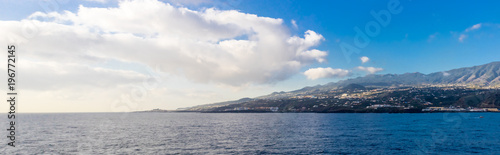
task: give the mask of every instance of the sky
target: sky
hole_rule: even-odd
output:
[[[412,0],[346,1],[326,0],[322,1],[284,0],[277,1],[259,0],[126,0],[95,0],[81,1],[59,0],[35,0],[21,1],[1,0],[0,5],[0,43],[4,45],[13,44],[17,46],[18,59],[18,111],[30,113],[63,112],[122,112],[154,109],[174,109],[237,99],[245,97],[256,97],[278,91],[289,91],[315,85],[373,74],[398,74],[416,72],[425,74],[478,65],[500,60],[500,13],[498,1],[418,1]],[[5,65],[1,70],[7,72]]]

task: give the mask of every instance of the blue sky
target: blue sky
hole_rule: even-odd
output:
[[[394,15],[389,25],[381,30],[380,34],[372,39],[371,43],[358,55],[353,55],[352,58],[367,56],[371,58],[373,65],[384,68],[384,73],[394,73],[417,72],[428,73],[469,66],[477,65],[500,60],[499,48],[500,10],[496,8],[500,4],[497,0],[479,3],[475,1],[418,1],[400,0],[403,10],[400,14]],[[360,61],[346,62],[336,40],[351,42],[355,34],[353,27],[362,27],[374,19],[370,14],[371,10],[378,11],[387,8],[388,1],[278,1],[268,2],[264,0],[250,2],[244,1],[239,9],[243,11],[265,16],[282,18],[288,21],[294,19],[298,24],[299,28],[298,33],[310,28],[323,35],[327,39],[319,48],[329,51],[329,63],[325,66],[348,68],[358,66]],[[463,42],[459,42],[457,38],[468,28],[479,23],[487,25],[476,31],[470,33],[468,38]],[[430,39],[434,34],[434,38]]]
[[[26,101],[25,112],[49,112],[130,111],[157,108],[171,109],[209,103],[263,95],[276,91],[289,91],[312,85],[322,84],[369,74],[398,74],[410,72],[430,73],[483,64],[499,60],[500,34],[500,13],[498,1],[441,1],[437,2],[404,0],[358,1],[227,0],[211,1],[202,0],[134,1],[130,2],[101,0],[91,1],[32,1],[0,1],[0,25],[6,35],[0,41],[6,45],[12,37],[24,51],[26,77],[20,77],[27,83],[22,87],[31,99]],[[396,5],[400,12],[390,13],[391,19],[384,26],[370,13],[388,12],[388,4]],[[357,26],[370,41],[363,48],[354,43],[359,37]],[[347,56],[340,47],[347,44],[360,51]],[[27,24],[38,28],[32,37],[22,33]],[[370,27],[369,31],[380,30],[368,37],[365,27],[369,25],[378,27]],[[157,81],[154,88],[144,84],[152,79]],[[61,85],[50,85],[52,80],[58,80]],[[142,96],[133,97],[138,91]],[[82,99],[86,97],[94,97],[95,99]],[[133,45],[142,45],[140,49]],[[367,57],[363,63],[361,57]]]
[[[484,1],[480,3],[473,1],[425,1],[403,0],[399,1],[403,11],[396,15],[391,15],[392,19],[387,27],[382,28],[380,34],[372,38],[368,47],[361,49],[361,54],[354,54],[350,57],[352,61],[348,63],[344,54],[339,47],[339,42],[352,43],[356,33],[352,28],[357,27],[363,28],[369,22],[375,20],[369,11],[387,10],[387,4],[391,1],[365,1],[361,0],[347,1],[302,1],[298,0],[270,1],[263,0],[247,1],[233,1],[228,1],[234,8],[229,7],[229,9],[235,9],[261,16],[285,19],[290,27],[294,26],[288,21],[295,20],[299,29],[291,29],[292,33],[298,35],[307,30],[313,30],[323,35],[325,40],[318,49],[329,51],[328,64],[316,64],[317,67],[348,68],[354,68],[360,65],[362,61],[357,61],[358,57],[366,56],[370,58],[368,65],[383,68],[379,74],[398,74],[412,72],[430,73],[483,64],[500,60],[500,52],[497,52],[500,46],[500,10],[496,8],[500,3],[496,1]],[[466,33],[465,30],[477,24],[482,24],[481,28]],[[462,43],[458,38],[464,33],[467,37]],[[209,5],[197,5],[191,7],[212,7]],[[332,79],[319,80],[324,83]],[[361,76],[365,74],[354,74]]]

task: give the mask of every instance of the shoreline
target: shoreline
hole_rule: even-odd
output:
[[[423,112],[347,112],[343,111],[325,112],[280,112],[262,111],[170,111],[168,112],[175,113],[390,113],[388,114],[405,113],[500,113],[500,112],[487,112],[469,111],[439,111],[427,112],[429,111]]]

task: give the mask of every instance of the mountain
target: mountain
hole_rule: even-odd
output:
[[[497,90],[497,92],[493,92],[483,93],[471,95],[466,95],[460,98],[454,105],[457,106],[465,107],[469,106],[478,107],[489,108],[493,108],[500,107],[500,94]]]
[[[333,82],[324,85],[320,85],[309,87],[305,87],[301,89],[288,92],[277,92],[267,95],[257,97],[257,99],[272,99],[289,97],[301,94],[306,94],[316,92],[321,92],[333,90],[347,86],[351,84],[355,84],[367,87],[379,87],[402,86],[415,86],[429,84],[444,84],[467,85],[489,86],[500,87],[500,61],[498,62],[494,62],[478,66],[468,67],[427,74],[418,73],[392,74],[388,74],[380,75],[372,74],[361,77]]]
[[[210,107],[241,103],[252,100],[265,99],[274,99],[287,98],[295,96],[326,92],[333,90],[342,89],[345,91],[364,90],[368,87],[413,86],[435,84],[433,85],[442,84],[467,85],[483,86],[500,87],[500,61],[477,66],[461,68],[452,70],[427,74],[418,73],[392,74],[378,75],[372,74],[361,77],[333,82],[323,85],[312,86],[288,92],[275,92],[271,94],[258,97],[253,99],[247,98],[240,99],[240,100],[216,103],[212,104],[197,106],[189,109],[202,109]],[[496,96],[485,96],[484,100],[488,100],[488,104],[495,105],[500,104],[500,97]],[[471,102],[472,99],[464,98],[462,102]]]
[[[237,104],[249,101],[250,101],[254,100],[250,98],[240,98],[242,99],[232,101],[228,101],[215,103],[210,104],[200,105],[188,108],[181,108],[177,110],[202,110],[207,108],[216,107],[224,106],[233,104]]]
[[[363,86],[358,84],[349,84],[349,85],[342,87],[342,90],[351,92],[359,90],[366,90],[366,87]]]
[[[359,84],[365,86],[386,86],[409,85],[436,84],[448,84],[467,85],[490,86],[500,86],[500,62],[492,62],[484,65],[455,69],[447,71],[431,73],[431,74],[414,73],[396,74],[375,75],[373,74],[362,77],[340,81],[335,83],[329,83],[324,86],[330,86],[330,87],[334,86],[338,87],[341,86],[345,86],[354,83]]]

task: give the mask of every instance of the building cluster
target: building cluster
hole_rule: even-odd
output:
[[[427,112],[500,112],[499,109],[495,108],[471,108],[473,107],[466,108],[462,108],[450,106],[451,107],[430,107],[423,109],[422,110],[422,111]]]
[[[402,106],[397,105],[381,104],[374,104],[376,105],[371,105],[366,107],[367,109],[371,109],[386,108],[402,108]]]
[[[236,107],[232,109],[225,109],[225,111],[252,111],[250,110],[255,111],[266,111],[277,112],[279,109],[279,107],[253,107],[255,108],[247,107]]]
[[[291,112],[329,111],[337,109],[355,109],[359,110],[364,109],[371,111],[370,109],[396,108],[400,110],[413,109],[418,109],[418,111],[423,108],[423,112],[445,111],[458,112],[466,111],[469,112],[483,112],[499,111],[495,108],[460,108],[476,104],[466,104],[456,102],[465,97],[477,95],[484,95],[496,90],[481,88],[482,89],[453,85],[427,85],[423,86],[378,87],[361,90],[348,90],[338,89],[325,91],[313,90],[305,92],[288,92],[272,93],[273,97],[260,98],[245,102],[236,106],[221,105],[217,105],[205,108],[213,109],[217,108],[217,111],[257,111],[261,112],[266,111],[278,112],[276,111]],[[494,105],[485,107],[496,107]],[[452,107],[454,106],[462,106],[460,107]]]

